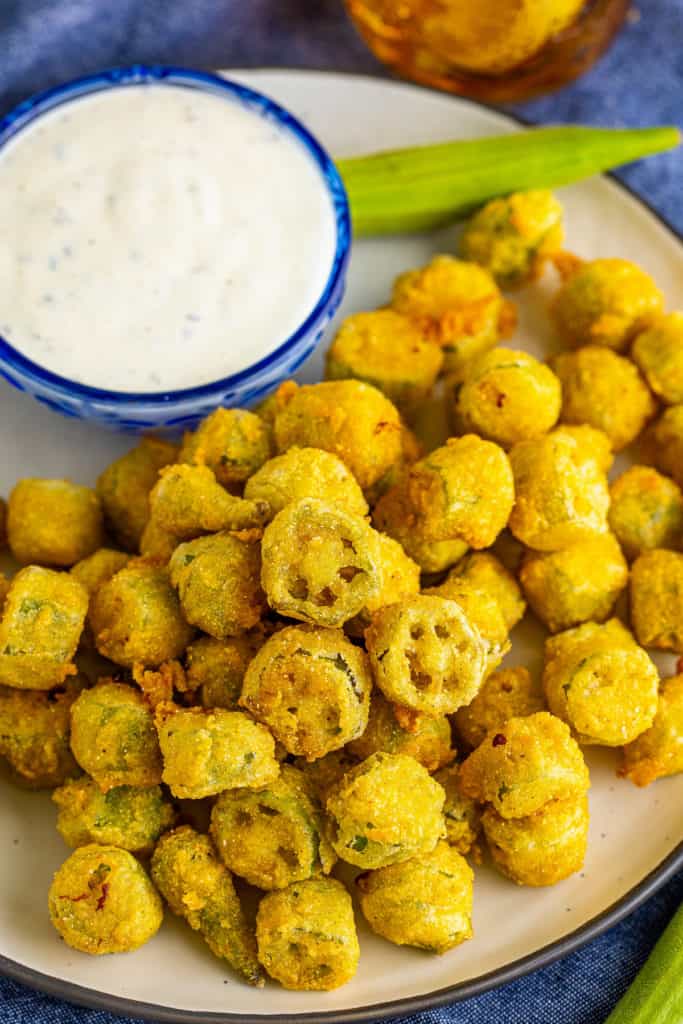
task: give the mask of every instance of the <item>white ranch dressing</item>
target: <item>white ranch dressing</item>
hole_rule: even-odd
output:
[[[145,85],[114,89],[77,99],[41,117],[0,150],[0,334],[24,355],[50,371],[91,386],[126,392],[172,390],[202,385],[244,369],[277,348],[303,322],[321,296],[332,267],[336,236],[334,212],[321,172],[304,146],[276,125],[231,100],[184,87]]]

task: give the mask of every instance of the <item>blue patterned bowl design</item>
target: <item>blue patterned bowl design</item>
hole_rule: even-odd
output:
[[[294,372],[315,349],[343,297],[351,242],[350,212],[344,185],[330,157],[313,136],[293,115],[264,95],[234,81],[196,70],[170,66],[138,64],[83,77],[29,98],[0,120],[0,148],[43,114],[74,99],[104,90],[148,83],[203,90],[241,104],[259,116],[271,120],[298,139],[317,164],[332,201],[336,219],[336,251],[327,282],[315,308],[295,332],[268,356],[239,372],[205,385],[183,390],[137,393],[109,391],[83,385],[49,372],[25,357],[0,336],[0,375],[13,386],[66,417],[96,422],[114,430],[140,433],[152,430],[174,432],[190,427],[219,406],[247,406],[259,400]]]

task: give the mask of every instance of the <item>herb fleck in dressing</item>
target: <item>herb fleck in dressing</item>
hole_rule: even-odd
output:
[[[182,389],[205,384],[250,366],[274,350],[301,324],[322,294],[336,250],[334,210],[318,168],[304,148],[280,128],[232,100],[181,87],[152,85],[114,89],[70,102],[35,121],[0,152],[0,221],[4,226],[0,257],[0,321],[4,338],[28,358],[55,373],[92,386],[128,392]]]

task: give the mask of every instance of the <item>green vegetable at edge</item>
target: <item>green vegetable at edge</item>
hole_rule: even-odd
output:
[[[606,1020],[604,1024],[680,1024],[683,1019],[683,904],[678,910],[657,943],[649,958],[629,989]]]
[[[611,129],[574,126],[559,126],[533,129],[487,138],[454,141],[336,160],[336,164],[348,192],[355,235],[362,236],[416,232],[431,229],[462,218],[493,197],[530,189],[562,186],[641,158],[675,148],[681,142],[681,134],[675,126],[637,129]]]

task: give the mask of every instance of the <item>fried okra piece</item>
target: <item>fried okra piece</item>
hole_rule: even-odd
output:
[[[157,669],[146,669],[139,664],[134,666],[132,672],[133,681],[139,686],[149,707],[154,710],[158,704],[164,701],[173,701],[175,692],[184,694],[189,692],[184,668],[179,661],[172,661],[161,664]]]
[[[548,432],[558,420],[562,403],[561,383],[551,369],[527,353],[505,348],[495,348],[471,361],[466,368],[463,381],[456,385],[454,395],[454,417],[462,432],[472,432],[508,448],[517,442],[540,436]]]
[[[257,790],[235,789],[222,793],[217,800],[211,814],[211,834],[220,857],[230,870],[261,890],[283,889],[293,883],[329,873],[337,858],[324,833],[324,823],[321,809],[304,774],[292,765],[283,764],[280,776],[265,787]]]
[[[88,607],[88,592],[80,583],[66,574],[39,567],[31,566],[20,571],[12,580],[3,605],[0,621],[0,684],[22,689],[51,690],[77,671],[72,661],[83,631]]]
[[[444,370],[450,374],[461,374],[467,363],[476,356],[494,347],[514,326],[515,319],[512,305],[505,301],[490,272],[475,263],[459,260],[447,255],[436,255],[427,266],[401,274],[395,281],[391,303],[392,309],[413,321],[425,338],[442,348],[444,356]]]
[[[418,460],[424,453],[422,443],[410,427],[402,419],[400,427],[401,446],[399,459],[392,464],[384,475],[373,485],[364,491],[365,496],[371,507],[375,506],[380,498],[398,482],[410,466]]]
[[[299,387],[296,381],[287,379],[265,398],[253,407],[252,411],[258,415],[264,423],[272,441],[274,437],[274,427],[276,416],[284,407]]]
[[[269,511],[266,503],[261,501],[247,501],[230,494],[219,484],[210,467],[178,464],[166,467],[160,472],[159,479],[149,495],[150,521],[165,534],[170,534],[181,540],[189,540],[205,533],[214,533],[224,530],[244,530],[261,526],[265,521]]]
[[[613,449],[616,453],[631,443],[640,433],[656,411],[656,402],[636,366],[628,359],[603,346],[588,345],[574,351],[560,354],[551,363],[562,385],[562,402],[561,421],[570,424],[588,424],[604,432],[609,439]]]
[[[261,580],[271,607],[281,615],[328,627],[340,626],[357,614],[379,593],[381,585],[381,567],[378,535],[364,519],[314,499],[304,499],[284,508],[267,527],[263,534]]]
[[[156,846],[151,864],[152,879],[173,913],[184,918],[192,929],[199,932],[215,956],[226,961],[251,985],[263,987],[264,977],[257,960],[255,936],[246,919],[229,871],[219,859],[209,837],[185,825],[163,835]]]
[[[421,854],[407,861],[363,873],[356,880],[362,913],[373,931],[394,944],[411,946],[441,955],[472,937],[473,872],[464,857],[443,840],[430,852]]]
[[[631,353],[632,358],[643,374],[652,391],[667,405],[675,405],[683,402],[683,312],[676,312],[657,318],[649,327],[638,335],[634,341]]]
[[[445,799],[444,791],[432,778],[425,767],[408,755],[377,752],[346,773],[327,796],[326,807],[331,826],[330,838],[337,855],[344,861],[365,869],[372,869],[403,861],[418,854],[431,851],[446,831],[442,812]]]
[[[420,567],[406,553],[401,544],[381,532],[378,537],[381,577],[380,589],[377,595],[369,600],[367,604],[358,615],[345,623],[345,629],[349,635],[361,638],[371,622],[372,615],[379,609],[419,593],[420,589]]]
[[[663,681],[660,688],[656,713],[651,726],[624,748],[622,764],[619,771],[620,776],[629,778],[636,786],[646,786],[660,778],[683,772],[683,675],[676,675]]]
[[[71,749],[80,767],[91,776],[101,791],[105,793],[119,786],[152,787],[161,783],[162,762],[152,714],[141,693],[130,685],[104,680],[80,694],[71,709]]]
[[[178,458],[178,462],[204,466],[212,470],[219,483],[230,490],[237,489],[270,458],[272,453],[270,431],[260,416],[248,410],[219,408],[202,421],[194,432],[185,436]]]
[[[588,770],[581,751],[565,723],[553,715],[543,711],[528,716],[510,718],[501,729],[491,729],[485,739],[461,765],[460,786],[463,794],[481,803],[490,803],[503,818],[523,818],[534,813],[550,801],[578,795],[587,791],[590,785]]]
[[[187,621],[218,640],[238,635],[254,627],[260,620],[265,607],[265,598],[260,584],[261,562],[258,539],[225,533],[217,533],[181,544],[175,551],[169,564],[171,582],[177,590],[182,611]]]
[[[90,556],[82,560],[72,567],[70,574],[82,584],[88,592],[91,601],[98,589],[127,565],[130,560],[130,556],[123,552],[108,548],[100,548]],[[95,644],[89,620],[88,619],[81,641],[81,649],[94,650]]]
[[[109,580],[128,564],[130,556],[123,552],[108,548],[100,548],[94,553],[75,564],[70,570],[70,574],[84,586],[91,597],[98,590],[101,585]]]
[[[103,793],[92,779],[85,776],[68,782],[53,793],[52,799],[58,808],[57,829],[67,845],[76,848],[93,843],[114,846],[141,855],[151,853],[160,836],[173,825],[175,818],[173,806],[158,786],[144,788],[128,786],[120,786]]]
[[[7,515],[7,536],[10,549],[17,561],[25,565],[31,564],[68,568],[96,551],[103,544],[103,516],[100,501],[94,490],[63,480],[28,478],[18,482],[9,496]]]
[[[488,552],[478,553],[491,556],[501,563],[512,576],[518,572],[526,548],[512,534],[510,530],[506,528],[499,536]],[[518,583],[517,585],[519,592],[519,596],[523,601],[523,596]],[[524,602],[524,611],[526,611],[526,602]],[[466,563],[464,558],[461,563]],[[506,613],[506,622],[508,617]]]
[[[530,552],[525,558],[521,568],[519,578],[530,606],[552,634],[589,621],[603,622],[609,617],[620,594],[628,584],[628,567],[617,540],[610,532],[557,551],[544,553]]]
[[[482,815],[482,825],[493,860],[501,872],[518,884],[537,887],[553,885],[580,870],[584,862],[588,838],[589,812],[587,796],[583,793],[550,801],[530,815],[516,819],[503,818],[491,807],[485,808]]]
[[[150,518],[145,526],[139,545],[141,556],[151,561],[155,561],[159,564],[167,565],[179,541],[178,537],[166,530],[158,523]]]
[[[609,524],[621,546],[626,557],[632,560],[645,551],[657,548],[679,548],[683,540],[683,494],[679,486],[672,480],[649,467],[637,465],[631,467],[613,482],[610,488]]]
[[[514,536],[529,547],[539,551],[555,551],[607,532],[607,516],[609,504],[608,484],[604,469],[576,438],[558,430],[542,438],[520,442],[510,451],[510,461],[514,475],[515,501],[509,520],[509,527]]]
[[[462,437],[450,439],[444,447],[437,449],[415,465],[410,477],[407,492],[412,505],[416,510],[426,540],[443,540],[460,539],[472,548],[479,549],[490,546],[507,523],[513,502],[513,481],[509,461],[505,452],[497,445],[470,434]]]
[[[424,573],[440,573],[447,569],[460,560],[468,550],[468,546],[460,539],[439,541],[425,540],[418,531],[412,534],[406,529],[400,532],[402,546],[409,552],[409,556],[416,562]],[[401,528],[394,522],[391,528],[398,533]]]
[[[578,262],[575,270],[563,284],[553,303],[553,313],[561,337],[568,345],[603,345],[618,351],[625,350],[634,337],[644,329],[663,311],[663,296],[650,276],[627,259],[603,258],[583,263]]]
[[[642,553],[632,565],[630,591],[631,622],[638,641],[642,646],[683,654],[683,554],[662,549],[656,549]]]
[[[56,872],[49,891],[48,902],[51,922],[67,945],[80,952],[96,955],[131,952],[144,944],[156,934],[163,920],[162,904],[157,892],[144,869],[131,853],[111,845],[88,844],[74,851]]]
[[[440,372],[444,359],[441,347],[425,337],[415,322],[390,309],[381,309],[371,312],[362,312],[346,317],[326,354],[326,378],[331,379],[359,379],[381,390],[404,415],[410,416],[428,395]]]
[[[404,423],[402,430],[403,445],[401,458],[373,488],[365,493],[373,510],[383,496],[394,490],[410,469],[424,454],[422,445],[410,429]],[[427,565],[437,565],[436,572],[458,559],[467,550],[462,541],[444,542],[428,542],[413,535],[412,546],[415,557],[410,559],[416,563],[418,554],[421,562]],[[450,425],[443,443],[445,444],[452,431]],[[381,532],[380,537],[394,541],[386,534]],[[423,567],[421,563],[418,568],[419,573]],[[403,549],[403,544],[398,545]]]
[[[420,455],[426,454],[444,445],[453,432],[451,395],[446,387],[441,387],[437,385],[418,407],[411,419],[411,429],[421,449]]]
[[[470,704],[458,710],[453,719],[456,736],[466,749],[472,750],[478,747],[492,730],[501,730],[508,719],[524,717],[545,710],[545,701],[540,683],[534,680],[525,667],[502,669],[493,673],[486,679],[481,688]]]
[[[393,707],[384,697],[380,691],[376,690],[372,694],[368,724],[362,735],[348,744],[348,753],[362,760],[377,752],[406,754],[425,766],[430,773],[450,763],[456,757],[452,745],[450,724],[446,716],[433,717],[426,715],[416,715],[410,731],[402,726],[397,718]]]
[[[178,598],[171,584],[168,571],[162,567],[142,559],[134,559],[97,590],[90,604],[89,620],[99,653],[120,666],[131,667],[135,664],[151,667],[179,658],[192,638],[193,631],[183,616]]]
[[[329,452],[313,448],[301,448],[294,446],[282,454],[270,459],[246,482],[244,496],[252,502],[268,504],[271,519],[288,504],[307,498],[313,498],[359,516],[367,516],[368,506],[359,485],[346,465],[339,457]]]
[[[363,650],[349,641],[340,630],[291,625],[275,633],[264,644],[247,667],[239,703],[259,721],[265,724],[289,753],[302,756],[313,761],[359,737],[367,727],[372,679],[368,657]]]
[[[4,758],[11,769],[13,778],[20,784],[35,789],[48,789],[61,785],[66,779],[79,774],[79,768],[71,752],[69,743],[70,725],[70,708],[84,685],[77,677],[50,691],[19,690],[0,686],[0,757]]]
[[[138,551],[142,535],[149,518],[148,496],[158,479],[159,470],[175,462],[178,450],[175,445],[155,438],[143,438],[137,446],[116,460],[102,473],[97,482],[97,492],[101,501],[108,527],[119,544],[130,553]]]
[[[498,604],[508,632],[525,616],[526,604],[522,592],[515,578],[498,557],[487,551],[469,553],[450,570],[448,579],[459,579],[492,597]]]
[[[248,665],[261,645],[262,640],[260,636],[246,635],[220,641],[211,637],[201,637],[188,647],[186,654],[186,676],[188,688],[193,691],[199,691],[201,704],[206,708],[218,707],[233,710],[237,708],[245,673]]]
[[[275,756],[275,747],[273,738],[267,729],[241,712],[222,709],[183,708],[166,701],[156,707],[155,719],[163,760],[163,780],[176,798],[200,799],[237,787],[257,788],[267,785],[277,777],[280,769]]]
[[[454,712],[471,701],[480,688],[487,665],[486,648],[478,630],[455,601],[432,595],[420,595],[379,610],[366,634],[366,644],[376,684],[387,699],[397,704],[435,717]]]
[[[603,624],[587,623],[559,634],[546,642],[543,685],[550,710],[570,725],[581,743],[609,746],[621,746],[630,742],[651,726],[656,711],[659,676],[655,666],[644,650],[636,644],[631,634],[617,618]]]
[[[446,796],[443,810],[446,829],[446,841],[462,855],[472,853],[476,860],[479,855],[477,840],[481,831],[480,813],[474,801],[461,792],[459,782],[460,765],[454,764],[441,769],[435,773],[434,778],[444,790]]]
[[[561,251],[564,234],[562,205],[549,190],[530,190],[491,200],[470,217],[465,226],[461,241],[461,252],[464,259],[473,261],[487,269],[502,288],[517,287],[539,276],[547,259]]]
[[[552,433],[555,438],[568,439],[574,444],[579,455],[584,458],[592,458],[604,473],[608,474],[614,463],[614,455],[610,441],[604,432],[587,424],[576,425],[560,424]]]
[[[458,561],[470,546],[477,549],[490,546],[507,523],[514,499],[512,471],[506,453],[497,445],[471,434],[463,437],[450,439],[447,444],[415,463],[397,484],[381,498],[373,511],[376,527],[400,542],[409,556],[425,571],[439,571]]]
[[[511,646],[508,630],[500,606],[493,596],[477,587],[467,580],[456,576],[450,576],[439,586],[426,589],[423,594],[436,596],[455,603],[460,607],[469,623],[478,631],[485,648],[485,665],[484,678],[496,669]]]
[[[269,893],[262,899],[257,912],[256,929],[259,960],[270,976],[287,989],[298,991],[329,991],[344,985],[352,979],[357,970],[360,954],[351,899],[341,882],[334,879],[309,879],[292,885],[286,889]]]
[[[298,388],[289,394],[289,399],[277,413],[274,429],[277,448],[281,454],[293,446],[318,448],[336,455],[345,463],[364,491],[376,484],[401,457],[401,420],[396,407],[375,387],[357,380],[323,382]]]
[[[294,765],[305,775],[307,783],[323,807],[330,792],[348,771],[359,763],[359,759],[351,754],[349,748],[345,747],[334,751],[315,761],[311,762],[302,757],[295,758]]]
[[[644,436],[643,452],[646,462],[651,463],[664,474],[672,477],[679,487],[683,488],[683,404],[668,407],[647,431]]]

